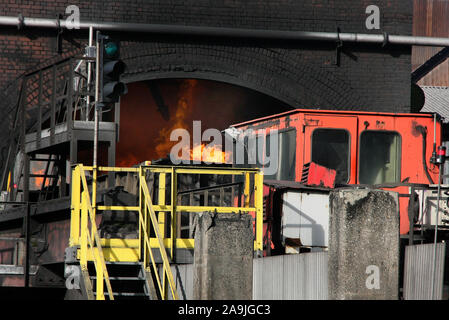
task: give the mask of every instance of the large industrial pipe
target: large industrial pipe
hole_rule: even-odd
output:
[[[126,32],[136,32],[156,34],[209,37],[244,38],[270,40],[282,40],[297,41],[301,40],[318,41],[374,43],[385,44],[430,46],[449,47],[449,38],[407,36],[399,35],[390,35],[386,33],[378,34],[347,33],[331,32],[289,31],[233,28],[173,25],[130,23],[106,22],[79,22],[79,29],[87,30],[91,27],[97,30],[105,31]],[[68,26],[65,20],[41,18],[36,18],[0,16],[0,25],[32,28],[50,28],[54,29],[65,28]]]

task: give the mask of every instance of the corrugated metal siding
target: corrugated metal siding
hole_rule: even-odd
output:
[[[307,253],[258,258],[253,260],[253,300],[328,300],[328,284],[327,280],[328,252],[314,252],[312,253]],[[193,297],[193,264],[172,266],[171,269],[175,280],[179,298],[183,300],[191,300]]]
[[[193,300],[193,264],[184,264],[182,265],[171,265],[171,269],[176,286],[178,295],[180,300]],[[169,298],[171,301],[171,293]]]
[[[269,257],[254,260],[253,269],[253,300],[259,300],[267,299],[274,300],[328,300],[328,294],[327,270],[328,256],[328,252],[316,252],[310,253]]]
[[[432,298],[432,284],[434,245],[432,244],[419,245],[407,246],[405,252],[404,281],[404,300],[428,300]],[[434,298],[436,300],[441,300],[443,291],[444,262],[445,256],[445,243],[437,243],[436,266],[434,291],[435,293]]]

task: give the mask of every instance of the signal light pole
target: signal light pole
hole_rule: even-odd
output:
[[[101,34],[99,30],[96,31],[96,63],[95,98],[94,121],[93,175],[92,200],[92,206],[95,215],[96,209],[96,185],[98,169],[98,163],[97,159],[98,153],[99,125],[99,113],[106,105],[110,105],[119,102],[120,96],[127,93],[127,88],[125,84],[120,81],[120,77],[126,68],[126,64],[120,60],[120,47],[119,42],[111,39],[106,35]]]
[[[100,104],[99,100],[100,96],[100,83],[101,79],[100,75],[101,55],[101,46],[100,31],[96,31],[96,66],[95,95],[94,118],[94,136],[93,159],[93,173],[92,196],[92,207],[94,215],[95,217],[96,213],[96,192],[97,170],[97,163],[99,127],[99,112]]]

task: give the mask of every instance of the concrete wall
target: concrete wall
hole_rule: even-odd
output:
[[[362,189],[352,189],[348,188],[332,191],[330,195],[329,261],[329,299],[397,299],[399,290],[399,209],[397,193],[378,190]]]
[[[253,251],[254,253],[253,226],[251,216],[246,214],[224,213],[217,214],[209,213],[199,213],[195,218],[195,237],[193,284],[193,299],[198,300],[226,300],[235,299],[244,300],[251,299],[252,295]]]

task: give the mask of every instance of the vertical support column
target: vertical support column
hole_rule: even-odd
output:
[[[39,79],[39,83],[38,104],[37,122],[36,141],[36,145],[37,149],[40,149],[41,145],[42,127],[42,106],[43,86],[43,81],[42,76],[43,78],[42,70],[40,70],[38,74]]]
[[[176,237],[176,232],[177,212],[176,208],[177,204],[177,176],[176,169],[172,166],[171,175],[172,179],[171,184],[171,206],[172,208],[171,215],[170,246],[170,258],[171,258],[173,262],[175,257]]]
[[[73,169],[71,188],[72,186],[71,195],[71,215],[70,232],[70,236],[69,245],[74,246],[79,244],[80,228],[80,207],[81,197],[80,199],[81,192],[81,188],[80,171],[78,166]]]
[[[166,173],[160,173],[159,175],[159,179],[158,200],[158,205],[165,205],[166,185]],[[165,230],[165,213],[166,212],[162,211],[158,213],[158,221],[160,234],[161,234],[164,239],[166,235]]]
[[[347,188],[331,191],[329,200],[330,210],[329,243],[328,279],[329,287],[329,299],[348,300],[353,299],[362,300],[369,299],[394,300],[398,299],[399,291],[399,206],[398,193],[373,189],[356,189]]]
[[[145,241],[142,236],[144,234],[142,230],[143,226],[141,222],[140,217],[142,217],[142,220],[146,221],[146,211],[145,207],[146,207],[144,200],[144,194],[142,188],[142,181],[144,173],[143,169],[140,165],[138,175],[138,179],[139,187],[138,185],[139,199],[139,209],[140,207],[139,214],[138,224],[139,226],[139,260],[143,261],[145,270],[147,268],[146,251],[146,247],[144,241]]]
[[[250,199],[250,175],[249,173],[245,173],[245,177],[244,192],[244,207],[249,207]]]
[[[30,243],[31,231],[30,226],[31,228],[30,213],[30,204],[31,203],[27,202],[26,207],[25,231],[25,257],[24,278],[24,285],[27,289],[29,286],[29,281],[30,261]]]
[[[86,195],[86,191],[85,189],[82,193],[81,210],[80,243],[80,262],[82,269],[86,269],[87,271],[87,250],[88,242],[87,244],[88,221],[88,217]]]
[[[50,110],[51,110],[50,127],[50,144],[52,145],[55,143],[54,138],[55,140],[55,135],[56,115],[56,101],[57,81],[57,69],[56,65],[53,65],[52,70],[52,92]]]
[[[115,167],[116,144],[116,142],[114,141],[109,141],[108,150],[108,162],[107,166],[111,167]],[[115,180],[115,173],[114,171],[110,171],[109,173],[108,171],[108,186],[110,187],[114,186]]]
[[[104,276],[103,269],[101,265],[101,260],[99,250],[98,248],[94,248],[95,257],[94,257],[96,261],[95,263],[96,267],[96,277],[97,275],[96,284],[96,299],[99,300],[105,300],[104,293]]]
[[[248,300],[252,299],[253,259],[253,225],[251,216],[247,214],[223,213],[216,214],[206,212],[195,215],[195,233],[193,295],[194,300]]]
[[[255,250],[257,251],[257,256],[262,258],[263,254],[263,172],[261,171],[254,174],[255,192],[254,198],[254,202],[256,210],[256,224],[255,228],[256,238]]]
[[[70,59],[69,64],[69,71],[68,75],[69,79],[67,80],[68,82],[67,97],[67,127],[69,131],[72,131],[73,127],[73,93],[74,87],[73,89],[74,83],[73,85],[74,71],[74,66],[73,59]]]
[[[159,175],[158,199],[158,205],[165,205],[166,173],[161,172]],[[166,236],[165,227],[165,215],[166,215],[165,211],[162,211],[158,213],[158,225],[160,234],[163,240]],[[162,284],[161,282],[162,290],[162,296],[166,299],[167,288],[166,277],[166,273],[162,271]]]
[[[92,204],[91,202],[92,210],[92,221],[96,221],[97,203],[97,166],[94,166],[93,169],[92,191]],[[92,228],[91,237],[91,239],[94,239],[94,228]]]

